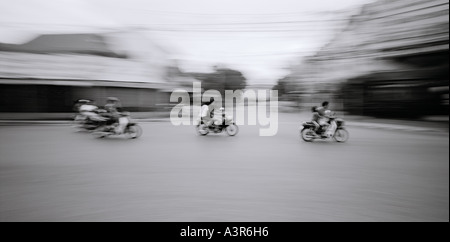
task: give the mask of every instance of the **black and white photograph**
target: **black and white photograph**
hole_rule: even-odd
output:
[[[273,222],[449,222],[449,0],[67,0],[0,0],[0,222],[176,222],[184,225],[171,228],[174,238],[216,239],[226,237],[267,237],[274,234]],[[223,227],[201,227],[197,223],[220,223]],[[244,227],[224,225],[250,222]]]

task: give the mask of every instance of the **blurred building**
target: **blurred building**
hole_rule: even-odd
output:
[[[447,0],[380,0],[364,6],[360,14],[352,17],[347,27],[317,53],[303,60],[287,78],[291,84],[290,92],[298,96],[305,104],[318,103],[322,100],[329,99],[346,111],[354,114],[373,115],[377,116],[385,115],[402,117],[441,114],[448,114],[448,59],[449,37],[448,33],[449,25],[449,5]]]
[[[81,99],[92,99],[99,105],[103,105],[107,97],[112,96],[120,98],[125,109],[129,111],[152,111],[158,109],[158,104],[168,102],[167,92],[161,91],[167,87],[167,69],[170,64],[167,52],[142,35],[137,32],[122,32],[75,34],[60,34],[42,35],[23,44],[0,44],[0,113],[65,113],[72,112],[74,101]]]

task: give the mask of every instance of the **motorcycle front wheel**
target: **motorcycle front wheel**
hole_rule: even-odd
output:
[[[334,135],[334,139],[338,142],[346,142],[348,140],[349,136],[349,134],[347,130],[343,129],[340,129],[336,130],[336,131]]]
[[[135,139],[140,137],[143,133],[143,132],[142,128],[138,125],[132,125],[134,126],[129,126],[126,131],[126,132],[131,139]]]
[[[314,140],[315,136],[315,134],[313,130],[309,129],[304,129],[300,131],[301,135],[301,136],[304,141],[308,142],[312,142]]]
[[[239,129],[237,125],[233,124],[230,125],[226,127],[226,131],[229,136],[235,136],[239,131]]]

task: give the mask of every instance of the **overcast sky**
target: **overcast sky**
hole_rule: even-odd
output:
[[[242,70],[251,83],[273,83],[288,73],[287,68],[297,62],[301,57],[312,54],[329,41],[344,26],[351,15],[359,13],[361,5],[375,1],[372,0],[203,0],[0,0],[0,42],[15,43],[24,42],[41,33],[67,33],[104,31],[139,27],[149,38],[170,51],[170,58],[178,59],[181,68],[186,71],[210,71],[212,65],[219,64]]]

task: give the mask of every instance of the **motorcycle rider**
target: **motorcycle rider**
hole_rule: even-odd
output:
[[[335,119],[334,112],[333,114],[329,108],[329,103],[330,102],[326,101],[322,103],[322,107],[317,108],[319,113],[321,117],[321,118],[319,123],[324,131],[323,133],[322,131],[322,137],[325,138],[331,137],[333,136],[335,131],[336,131],[337,125],[336,121],[333,119]]]
[[[318,122],[321,128],[327,132],[322,132],[322,137],[327,137],[327,135],[331,135],[331,132],[333,132],[337,125],[336,125],[335,121],[330,122],[330,118],[333,118],[332,112],[329,108],[329,103],[328,101],[324,101],[321,107],[317,108],[316,110],[320,117]]]
[[[119,99],[115,97],[108,97],[107,99],[107,103],[104,108],[107,112],[106,117],[107,115],[110,119],[113,126],[117,125],[116,129],[115,127],[115,132],[118,134],[122,134],[124,131],[128,123],[128,119],[121,116],[122,107],[121,103]]]
[[[213,125],[215,120],[214,117],[214,98],[211,98],[209,102],[204,103],[202,106],[200,115],[201,119],[207,127],[209,127]]]

